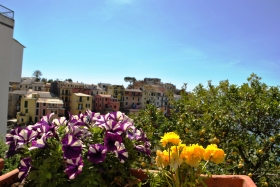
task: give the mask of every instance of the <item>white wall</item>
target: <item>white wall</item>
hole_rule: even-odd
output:
[[[0,119],[0,137],[4,138],[7,130],[7,118],[8,102],[9,80],[10,66],[12,54],[13,33],[13,29],[5,25],[6,24],[13,27],[14,23],[12,20],[0,14],[0,68]]]
[[[23,50],[24,46],[14,39],[13,38],[12,47],[12,54],[10,68],[10,74],[9,81],[12,82],[21,82],[22,64],[23,54]]]

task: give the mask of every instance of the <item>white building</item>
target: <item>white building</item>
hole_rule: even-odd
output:
[[[9,82],[21,82],[22,61],[23,55],[23,50],[25,47],[13,38],[14,24],[14,12],[11,10],[1,5],[0,6],[0,89],[1,87],[0,94],[0,137],[4,138],[6,134],[7,130],[7,122],[8,106],[9,86]]]

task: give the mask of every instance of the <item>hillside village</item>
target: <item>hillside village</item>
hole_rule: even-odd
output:
[[[170,97],[179,98],[178,91],[175,85],[168,83],[162,83],[160,78],[144,78],[144,80],[136,80],[131,82],[126,88],[122,85],[113,85],[108,83],[88,84],[74,82],[70,79],[63,81],[59,81],[57,80],[50,83],[40,81],[35,77],[26,77],[21,79],[21,83],[10,82],[9,90],[8,113],[8,118],[10,122],[15,122],[18,124],[30,124],[38,122],[43,116],[53,112],[58,118],[63,116],[68,117],[69,113],[75,115],[86,112],[86,110],[90,110],[94,112],[98,112],[102,114],[112,111],[121,111],[127,114],[132,114],[136,113],[140,110],[145,108],[147,104],[152,104],[162,111],[166,114],[168,111],[169,101]]]

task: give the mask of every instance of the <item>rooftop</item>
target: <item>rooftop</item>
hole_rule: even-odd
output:
[[[0,6],[0,14],[11,19],[14,19],[14,12],[11,10],[1,5]]]
[[[63,101],[61,99],[57,99],[51,98],[53,99],[45,98],[40,98],[35,102],[39,103],[43,103],[56,104],[63,104]]]

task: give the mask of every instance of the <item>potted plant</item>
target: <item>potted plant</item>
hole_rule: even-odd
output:
[[[212,176],[210,172],[207,171],[208,164],[219,164],[223,162],[225,157],[225,154],[223,150],[218,148],[216,144],[212,144],[208,145],[205,149],[201,146],[197,144],[193,144],[189,145],[183,144],[180,138],[177,134],[173,132],[168,132],[170,133],[165,133],[160,142],[165,149],[164,151],[157,150],[155,161],[158,170],[148,172],[149,178],[149,183],[151,187],[161,186],[170,187],[193,187],[200,186],[209,187],[213,186],[218,187],[225,187],[230,186],[241,187],[245,186],[250,187],[256,187],[252,181],[249,177],[245,176],[236,176],[218,175]]]
[[[12,130],[6,136],[6,143],[10,146],[5,156],[10,157],[19,154],[21,157],[18,176],[21,182],[29,186],[45,186],[47,185],[56,186],[123,186],[127,185],[131,186],[136,185],[137,181],[131,174],[130,169],[134,167],[137,162],[139,155],[149,156],[151,145],[143,131],[135,127],[132,119],[120,112],[114,112],[102,115],[88,111],[84,114],[74,115],[69,114],[69,121],[64,117],[52,120],[53,114],[43,117],[40,122],[25,128],[18,127]]]

